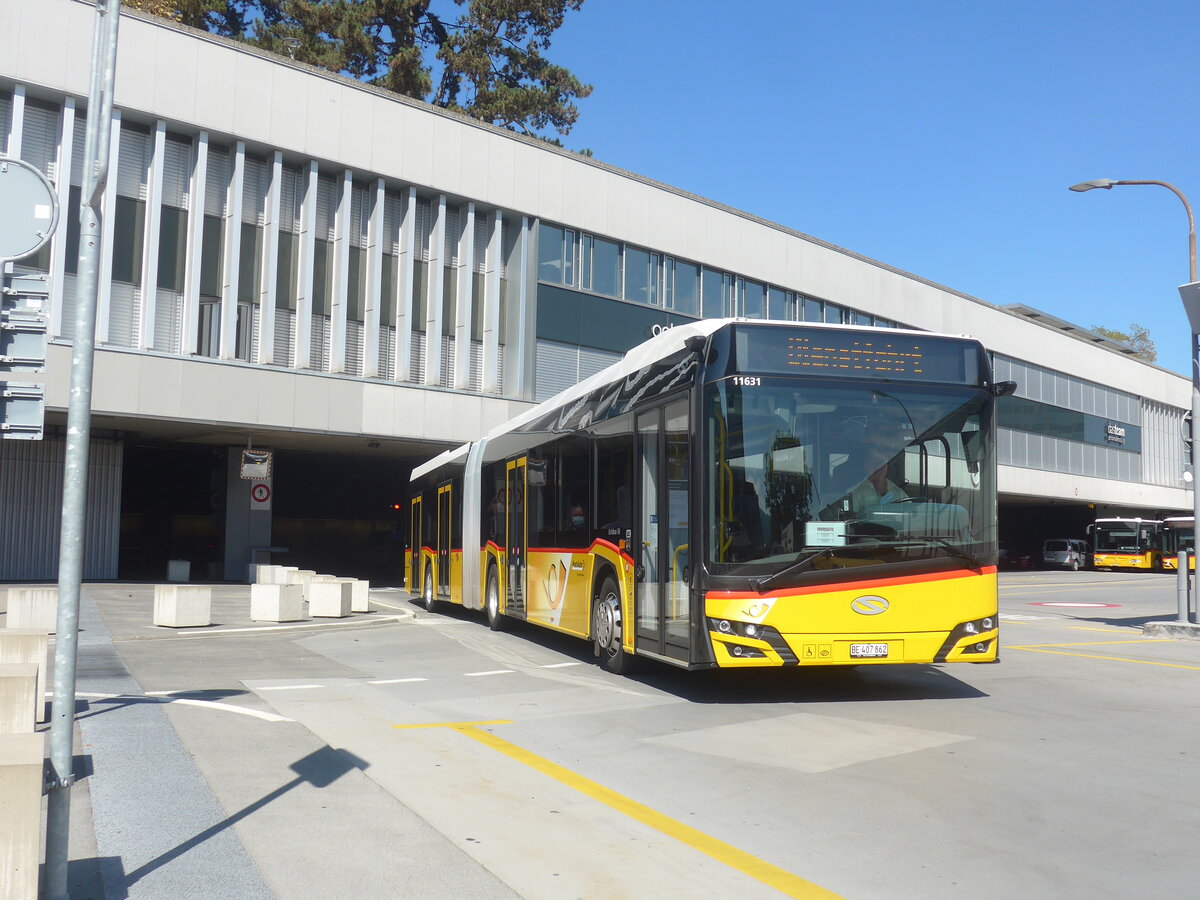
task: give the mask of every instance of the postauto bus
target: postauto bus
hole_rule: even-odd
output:
[[[1190,553],[1189,564],[1190,570],[1195,571],[1194,528],[1194,517],[1188,517],[1168,517],[1163,520],[1161,533],[1162,565],[1164,569],[1174,571],[1178,569],[1178,554],[1181,549]]]
[[[623,673],[641,656],[688,669],[750,667],[995,661],[998,642],[996,488],[993,415],[996,398],[1016,386],[993,383],[985,349],[974,339],[898,330],[737,319],[703,321],[672,327],[631,350],[622,360],[472,442],[443,454],[411,473],[408,583],[431,610],[446,602],[483,610],[492,629],[518,619],[587,640],[609,669]]]
[[[1162,567],[1161,533],[1163,521],[1154,519],[1112,517],[1114,518],[1098,518],[1088,529],[1093,545],[1094,568],[1102,570],[1125,569],[1147,571],[1159,571]]]

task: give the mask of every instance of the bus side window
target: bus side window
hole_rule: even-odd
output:
[[[631,417],[625,416],[596,427],[595,490],[592,519],[598,530],[597,536],[614,542],[625,539],[627,533],[633,526],[632,498],[633,494],[632,473],[633,438]]]
[[[590,440],[583,436],[569,436],[558,442],[560,474],[557,496],[557,525],[559,536],[558,545],[565,547],[585,547],[592,538],[590,510],[591,504],[589,479],[590,467]]]

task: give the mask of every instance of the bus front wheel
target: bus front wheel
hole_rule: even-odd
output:
[[[437,612],[441,603],[436,598],[433,581],[432,566],[427,564],[424,576],[422,598],[425,609],[429,612]]]
[[[620,596],[615,583],[611,576],[606,576],[602,581],[594,600],[593,609],[593,637],[596,655],[600,657],[605,668],[616,674],[627,674],[632,667],[633,657],[623,649],[623,626]]]
[[[487,622],[492,631],[501,631],[506,629],[507,625],[506,617],[502,614],[499,608],[500,603],[498,587],[498,578],[495,566],[489,568],[486,586],[485,601],[485,607]]]

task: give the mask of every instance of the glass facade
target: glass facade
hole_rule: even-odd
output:
[[[898,323],[801,294],[777,285],[771,285],[629,244],[620,243],[544,221],[537,230],[537,270],[539,283],[571,288],[587,293],[673,311],[687,317],[710,318],[733,316],[902,328]]]

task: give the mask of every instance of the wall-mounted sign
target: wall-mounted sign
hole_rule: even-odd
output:
[[[1126,433],[1125,427],[1115,423],[1109,422],[1106,426],[1105,436],[1107,441],[1119,445],[1123,445],[1125,441]]]

